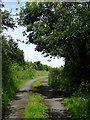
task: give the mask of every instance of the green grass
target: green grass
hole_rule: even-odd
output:
[[[46,79],[48,78],[46,77],[44,78],[42,78],[36,81],[31,85],[34,87],[36,87],[41,86],[41,82]]]
[[[72,97],[70,98],[65,98],[64,97],[63,102],[68,109],[73,119],[74,120],[90,120],[90,99],[89,98],[77,97]]]
[[[43,98],[40,94],[34,94],[36,93],[32,94],[32,95],[29,100],[29,102],[25,109],[25,114],[26,114],[25,118],[29,118],[29,119],[33,118],[36,119],[34,118],[38,119],[36,118],[42,119],[46,119],[47,118],[48,120],[48,114],[47,116],[48,109],[45,102]]]

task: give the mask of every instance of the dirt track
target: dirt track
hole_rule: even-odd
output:
[[[3,120],[9,120],[13,118],[18,118],[18,120],[21,120],[19,119],[23,118],[24,114],[24,110],[27,103],[28,103],[28,99],[29,95],[28,92],[31,88],[33,83],[37,80],[41,78],[44,78],[47,76],[43,76],[45,77],[40,77],[40,78],[31,80],[27,82],[22,86],[24,87],[21,87],[19,91],[18,91],[13,99],[9,104],[7,110],[4,112],[3,113],[2,118],[3,116]]]
[[[67,94],[65,94],[60,91],[58,91],[52,88],[47,84],[48,80],[49,79],[45,80],[42,82],[42,86],[38,87],[33,92],[42,94],[46,102],[49,109],[48,110],[49,112],[48,113],[50,117],[51,115],[50,119],[53,120],[71,120],[71,116],[70,118],[68,111],[65,108],[63,104],[61,103],[62,97],[67,96],[69,95]],[[31,90],[32,92],[31,87],[32,83],[36,81],[37,80],[39,79],[35,79],[33,80],[28,81],[30,82],[25,83],[23,87],[18,91],[13,99],[10,103],[7,109],[3,114],[3,120],[9,120],[13,118],[18,118],[15,120],[19,119],[17,120],[22,120],[22,119],[24,115],[24,111],[25,107],[28,102],[29,93],[27,92]],[[43,78],[45,77],[40,77]]]

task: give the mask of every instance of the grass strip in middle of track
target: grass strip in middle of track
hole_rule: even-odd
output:
[[[41,86],[41,82],[46,79],[48,78],[46,77],[44,78],[42,78],[36,81],[32,84],[32,87],[37,87]]]
[[[36,118],[41,119],[45,119],[49,120],[49,117],[47,113],[48,112],[48,108],[44,99],[42,95],[38,93],[32,92],[35,90],[36,92],[36,88],[35,87],[41,86],[41,82],[46,79],[48,78],[46,77],[47,78],[43,78],[38,80],[32,84],[33,87],[31,92],[29,92],[30,96],[29,98],[29,102],[26,107],[25,110],[25,118],[27,118],[32,119],[30,118],[38,119]]]

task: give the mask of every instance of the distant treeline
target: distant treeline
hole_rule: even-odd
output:
[[[51,67],[46,65],[41,64],[41,62],[39,61],[37,61],[33,63],[31,62],[25,62],[28,68],[29,67],[30,67],[36,70],[42,70],[49,71]]]

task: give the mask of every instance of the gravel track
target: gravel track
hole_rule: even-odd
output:
[[[71,120],[70,114],[68,112],[64,106],[61,102],[63,97],[66,97],[70,94],[66,93],[61,92],[63,91],[58,91],[54,89],[48,85],[48,79],[45,80],[41,83],[42,85],[38,87],[35,88],[37,89],[33,89],[33,92],[42,94],[47,104],[48,108],[48,113],[50,117],[51,120]],[[3,114],[3,119],[1,120],[13,120],[15,117],[15,120],[23,120],[23,116],[26,114],[24,113],[25,107],[28,103],[28,97],[30,96],[29,91],[32,91],[32,85],[36,80],[47,77],[48,76],[43,76],[45,77],[41,77],[37,79],[31,80],[25,83],[16,94],[12,101],[9,104],[7,108],[7,110],[5,110]],[[25,118],[24,120],[26,120]]]

